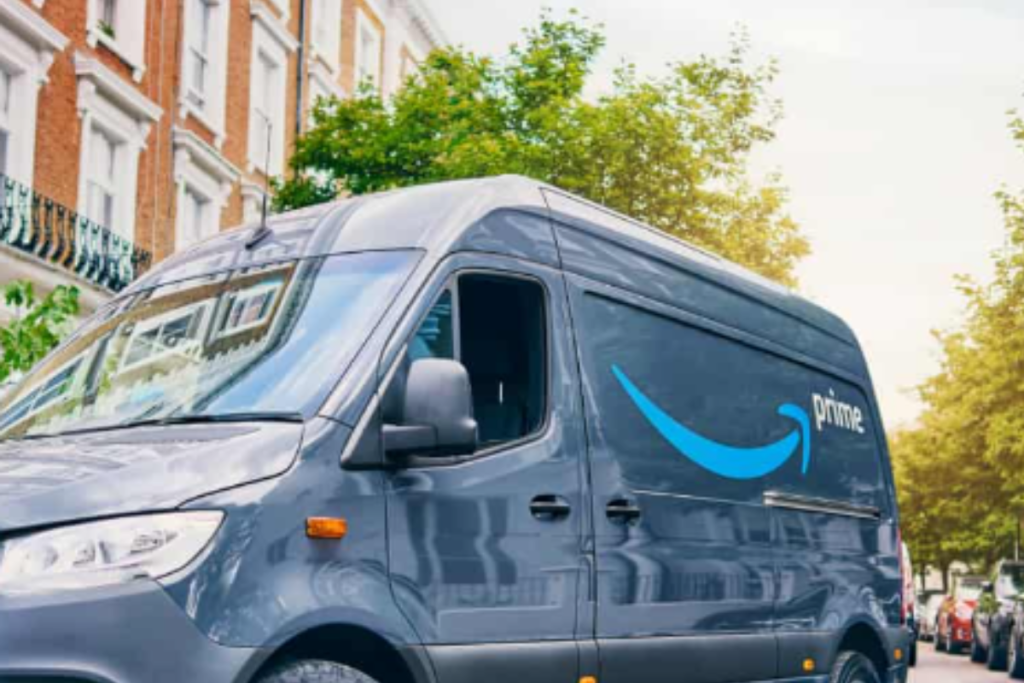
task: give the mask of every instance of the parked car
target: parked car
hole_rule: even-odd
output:
[[[941,591],[926,591],[918,594],[916,602],[917,607],[916,618],[919,639],[926,642],[930,642],[934,640],[939,611],[946,597]]]
[[[790,292],[619,214],[527,179],[506,177],[417,187],[305,209],[214,237],[163,262],[108,304],[26,378],[0,407],[0,680],[103,680],[155,683],[363,683],[568,682],[661,683],[698,670],[701,682],[782,681],[905,682],[908,645],[897,511],[886,441],[865,359],[853,333],[839,319]]]
[[[985,582],[973,616],[973,638],[971,652],[972,662],[985,662],[989,670],[1003,670],[1007,667],[1008,649],[1013,623],[1013,615],[1017,597],[1024,588],[1024,563],[1006,560],[998,562],[992,573],[990,580]]]
[[[959,653],[966,647],[970,647],[973,639],[972,622],[974,611],[986,580],[984,577],[971,576],[958,577],[953,591],[944,601],[940,609],[936,628],[935,649],[953,654]]]
[[[903,597],[905,605],[906,620],[910,641],[907,662],[910,667],[916,667],[918,634],[918,624],[916,616],[916,596],[914,588],[914,574],[909,549],[906,543],[902,543],[901,559],[903,564],[901,568],[903,579],[904,593]]]

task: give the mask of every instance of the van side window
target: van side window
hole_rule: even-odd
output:
[[[624,302],[587,294],[579,316],[581,347],[589,425],[602,425],[590,435],[593,447],[610,451],[622,468],[624,478],[633,489],[761,504],[766,490],[885,508],[884,478],[873,416],[864,394],[856,386],[785,358]]]
[[[546,312],[542,287],[534,281],[481,273],[459,275],[454,284],[444,291],[425,318],[409,345],[409,361],[430,357],[456,358],[465,366],[469,374],[473,394],[474,414],[478,424],[481,449],[521,439],[539,430],[544,423],[547,406]]]
[[[434,358],[455,359],[453,320],[453,297],[451,289],[446,289],[441,295],[429,312],[409,345],[409,354],[410,360],[418,360],[424,358]]]

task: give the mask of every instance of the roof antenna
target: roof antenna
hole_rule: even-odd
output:
[[[269,167],[271,154],[273,123],[269,116],[258,110],[256,112],[262,117],[265,123],[267,140],[264,170],[264,191],[262,199],[261,218],[261,224],[245,244],[246,250],[251,250],[260,244],[268,236],[273,233],[267,224],[269,187],[270,177]]]

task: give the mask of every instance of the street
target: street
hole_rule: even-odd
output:
[[[1010,681],[1006,672],[992,672],[987,670],[984,665],[972,663],[966,654],[957,655],[935,652],[931,643],[918,643],[918,664],[911,671],[909,683],[989,683]]]

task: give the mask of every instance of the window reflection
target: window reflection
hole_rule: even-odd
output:
[[[396,251],[332,256],[251,267],[162,286],[116,302],[89,320],[79,333],[42,364],[0,403],[0,438],[55,433],[129,423],[137,420],[196,414],[220,415],[243,412],[310,413],[318,408],[403,283],[416,258],[413,252]]]

